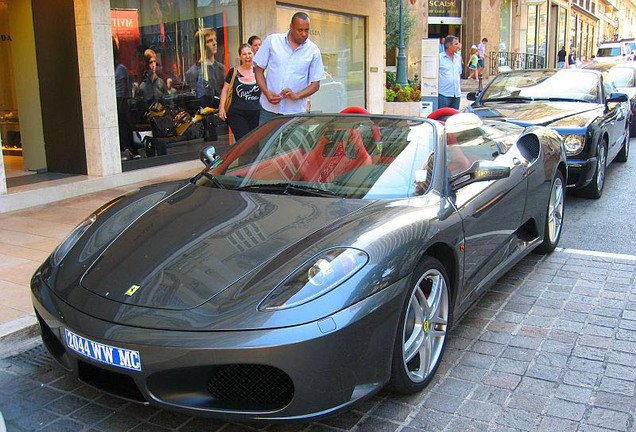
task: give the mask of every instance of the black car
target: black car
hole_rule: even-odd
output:
[[[547,126],[563,135],[568,161],[568,187],[578,190],[581,195],[591,198],[600,198],[604,186],[606,166],[614,159],[626,162],[629,150],[629,109],[626,95],[617,91],[611,82],[604,82],[602,74],[598,71],[579,69],[544,69],[540,70],[521,70],[503,73],[495,77],[481,93],[468,93],[468,99],[475,102],[466,109],[484,119],[496,119],[525,126],[534,125]]]
[[[625,93],[629,99],[631,113],[630,120],[630,137],[636,137],[636,61],[622,61],[613,63],[592,63],[584,66],[584,69],[593,69],[602,72],[604,76],[604,80],[608,80],[612,82],[619,92]]]
[[[280,116],[247,135],[219,159],[211,148],[201,154],[207,167],[195,178],[149,186],[120,197],[93,212],[56,249],[31,278],[32,298],[46,348],[67,372],[93,386],[127,399],[187,413],[234,419],[269,420],[305,419],[330,415],[382,389],[387,383],[398,392],[414,392],[425,388],[440,364],[451,324],[493,283],[532,250],[548,252],[556,247],[561,234],[567,166],[561,136],[548,129],[481,120],[473,114],[456,114],[444,124],[431,119],[352,115]]]

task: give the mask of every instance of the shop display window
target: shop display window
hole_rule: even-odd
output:
[[[310,104],[311,112],[338,112],[349,106],[366,106],[366,76],[365,71],[366,53],[365,49],[366,41],[365,19],[362,17],[332,12],[320,11],[282,5],[277,5],[277,27],[281,29],[288,29],[293,15],[299,11],[307,13],[311,21],[310,39],[317,44],[321,52],[326,74],[326,79],[322,81],[318,92],[311,97]]]
[[[234,52],[239,44],[239,13],[237,0],[111,0],[111,19],[115,60],[115,80],[121,152],[124,159],[136,159],[196,152],[210,143],[220,146],[227,145],[228,129],[214,114],[217,110],[225,76],[230,67],[234,66]]]

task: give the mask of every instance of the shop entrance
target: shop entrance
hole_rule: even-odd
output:
[[[457,36],[459,39],[461,32],[461,25],[443,24],[428,24],[428,38],[436,38],[440,39],[443,37],[450,35]]]

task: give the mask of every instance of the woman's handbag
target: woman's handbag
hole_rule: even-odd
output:
[[[230,84],[229,82],[230,88],[227,95],[226,96],[225,104],[224,105],[224,109],[226,113],[228,112],[232,102],[233,93],[234,93],[233,85],[238,72],[238,68],[235,68],[230,82]]]

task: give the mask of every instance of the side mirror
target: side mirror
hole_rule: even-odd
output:
[[[455,191],[467,185],[478,182],[502,179],[510,176],[510,167],[496,165],[489,161],[480,160],[474,162],[468,169],[450,178],[452,190]]]
[[[624,93],[611,93],[607,99],[607,102],[626,102],[629,100],[627,95]]]
[[[478,93],[476,92],[469,92],[466,97],[468,101],[475,101],[477,98]]]
[[[210,167],[218,158],[216,151],[214,146],[209,146],[200,151],[200,159],[204,164],[206,167]]]

